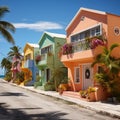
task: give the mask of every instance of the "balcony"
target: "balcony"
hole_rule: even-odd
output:
[[[96,38],[98,37],[94,38],[96,37],[92,38],[92,40],[88,41],[86,40],[74,42],[69,44],[65,44],[62,49],[63,56],[62,54],[61,59],[62,62],[67,62],[67,61],[71,62],[74,61],[78,61],[82,60],[80,61],[87,60],[92,60],[95,55],[96,54],[101,53],[101,47],[99,46],[103,46],[106,45],[105,41],[104,41],[101,39]]]
[[[24,66],[26,68],[30,68],[34,66],[34,61],[29,59],[25,61]]]
[[[43,54],[41,55],[41,59],[38,63],[38,66],[45,66],[48,65],[46,66],[53,65],[53,55],[48,53]]]
[[[72,45],[73,49],[73,53],[82,51],[86,50],[90,50],[91,48],[90,47],[90,43],[84,40],[82,41],[74,42]]]

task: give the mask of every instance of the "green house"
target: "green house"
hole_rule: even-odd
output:
[[[61,68],[65,68],[62,62],[61,62],[59,57],[58,56],[60,49],[63,44],[65,44],[66,40],[66,36],[62,34],[51,33],[49,32],[44,32],[41,38],[38,43],[39,45],[40,52],[39,55],[39,61],[37,62],[37,66],[39,70],[39,75],[41,79],[41,86],[43,86],[52,79],[55,79],[52,77],[54,72],[55,72]]]

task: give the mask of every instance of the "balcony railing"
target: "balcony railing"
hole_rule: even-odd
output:
[[[41,60],[39,61],[38,65],[48,65],[53,63],[53,55],[51,55],[47,53],[46,54],[42,54],[41,56]]]
[[[94,37],[85,39],[85,40],[78,41],[64,44],[62,48],[62,53],[63,55],[70,54],[76,52],[87,50],[94,49],[98,46],[101,45],[101,46],[105,46],[107,42],[106,40],[101,38],[101,36],[96,36]]]
[[[85,40],[81,41],[79,41],[72,43],[73,51],[73,52],[77,52],[85,50],[87,50],[92,49],[90,47],[90,43]]]

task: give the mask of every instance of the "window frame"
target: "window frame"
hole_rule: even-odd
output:
[[[102,23],[98,24],[83,30],[77,33],[71,35],[70,38],[71,43],[72,42],[76,42],[85,40],[86,36],[85,38],[87,32],[89,32],[89,37],[94,37],[95,36],[102,35],[102,24],[100,24]],[[92,33],[92,30],[94,30],[94,35],[90,34]],[[97,32],[97,28],[99,27],[99,32]],[[84,38],[83,39],[83,37],[84,37]],[[76,38],[78,39],[75,39]],[[81,38],[81,39],[80,40],[80,38]]]
[[[80,83],[80,67],[74,67],[74,76],[75,74],[74,79],[75,84],[76,83]],[[77,77],[77,69],[79,72],[78,71],[79,74]],[[77,80],[78,78],[78,82]]]

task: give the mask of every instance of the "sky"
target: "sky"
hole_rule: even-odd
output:
[[[2,20],[7,21],[11,23],[15,26],[16,30],[15,33],[11,33],[14,39],[16,44],[15,45],[21,48],[21,52],[23,52],[24,47],[27,42],[31,43],[35,43],[37,44],[41,37],[45,30],[46,31],[55,33],[66,34],[66,33],[65,29],[77,12],[81,7],[93,9],[102,11],[114,14],[120,15],[120,0],[0,0],[0,6],[6,6],[9,8],[10,12],[6,13],[4,17],[2,17]],[[14,46],[13,45],[7,42],[4,37],[0,34],[0,63],[3,58],[3,57],[7,57],[7,53],[10,51],[10,47]],[[0,74],[3,74],[3,70],[0,69]]]

